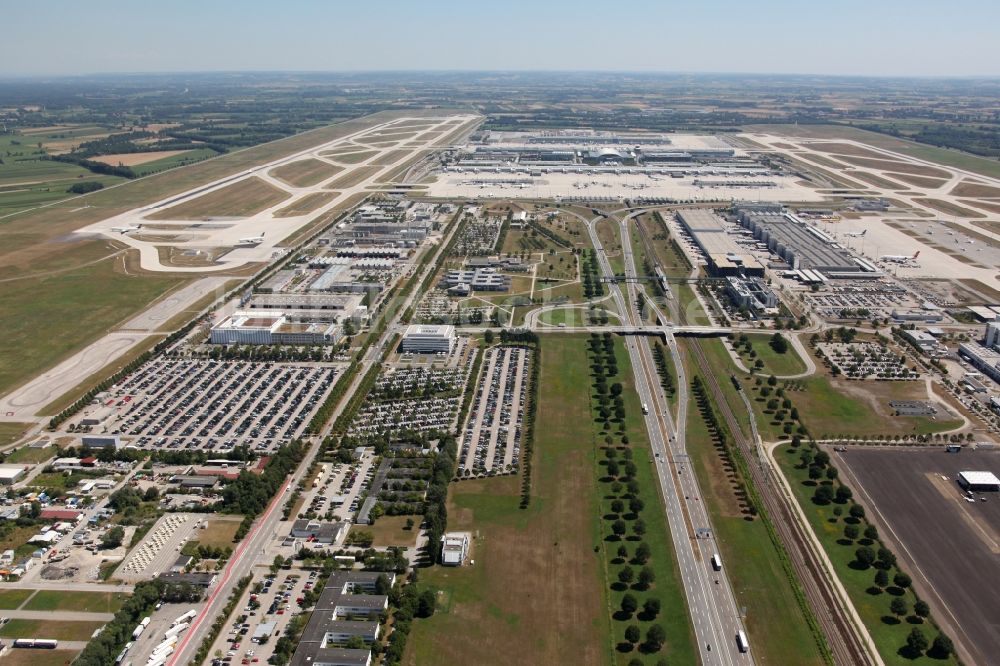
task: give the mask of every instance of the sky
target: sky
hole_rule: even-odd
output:
[[[5,27],[0,44],[0,76],[63,75],[132,72],[259,71],[482,70],[566,70],[758,73],[887,76],[1000,76],[1000,2],[985,0],[928,1],[924,0],[405,0],[169,0],[162,2],[107,0],[95,1],[37,0],[7,3],[2,14]]]

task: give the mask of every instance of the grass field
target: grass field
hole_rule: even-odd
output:
[[[96,630],[103,626],[104,622],[82,621],[67,621],[54,619],[50,621],[12,618],[0,628],[0,637],[13,638],[40,638],[69,641],[88,641]]]
[[[544,345],[540,381],[547,389],[540,395],[532,480],[532,501],[527,509],[518,509],[520,480],[517,476],[458,482],[449,489],[449,530],[470,530],[476,535],[471,555],[474,565],[458,568],[435,568],[421,573],[422,584],[440,590],[439,610],[432,618],[414,623],[404,663],[492,663],[501,655],[508,664],[605,664],[612,660],[610,629],[600,551],[599,492],[590,419],[588,363],[581,338],[559,337],[559,342]]]
[[[713,526],[715,535],[738,605],[746,608],[746,623],[756,662],[778,666],[786,664],[824,664],[813,635],[801,612],[796,596],[780,562],[777,550],[763,522],[759,519],[749,521],[742,515],[727,472],[724,468],[694,401],[690,400],[686,436],[686,443]]]
[[[0,446],[4,446],[12,443],[16,441],[31,427],[31,424],[23,423],[0,422]]]
[[[618,223],[607,218],[604,218],[597,222],[597,235],[606,253],[612,269],[615,275],[624,274],[624,260]]]
[[[332,177],[344,169],[315,158],[307,158],[276,167],[270,171],[270,175],[295,187],[306,187],[317,184]]]
[[[576,308],[563,308],[547,311],[538,316],[540,322],[551,325],[565,324],[568,326],[581,326],[587,324],[587,308],[578,307]]]
[[[79,652],[68,650],[13,650],[3,657],[3,666],[68,666]]]
[[[124,275],[120,257],[53,274],[45,274],[46,269],[58,267],[62,262],[42,262],[32,268],[39,276],[32,278],[29,290],[25,280],[0,282],[0,311],[6,313],[7,333],[0,342],[0,395],[58,362],[82,346],[100,337],[111,326],[122,321],[173,287],[185,283],[187,278],[158,275]],[[73,261],[80,262],[109,255],[115,249],[100,240],[72,244],[76,249]],[[66,321],[71,312],[73,325],[60,327],[59,335],[43,335],[39,333],[52,330],[53,323]]]
[[[224,548],[234,548],[233,539],[238,529],[243,517],[242,515],[228,515],[208,519],[208,526],[204,529],[200,529],[191,537],[196,539],[200,545]]]
[[[841,542],[844,532],[845,521],[832,515],[835,504],[821,506],[812,501],[814,489],[806,468],[799,468],[799,450],[787,445],[776,448],[774,453],[779,465],[808,519],[811,526],[831,560],[835,571],[848,593],[887,666],[929,663],[958,663],[953,659],[945,662],[927,657],[911,659],[898,653],[913,625],[905,621],[887,622],[890,600],[894,595],[889,591],[874,596],[867,591],[873,584],[875,568],[861,569],[851,566],[858,543]],[[911,610],[916,598],[911,590],[899,590]],[[931,639],[937,634],[931,626],[924,622],[923,631]]]
[[[756,335],[750,334],[747,336],[756,357],[752,358],[747,354],[742,353],[745,348],[741,346],[736,346],[745,364],[752,369],[755,360],[759,359],[765,364],[761,372],[780,376],[797,374],[805,371],[806,367],[804,363],[790,343],[786,352],[782,354],[776,353],[769,343],[771,335]]]
[[[367,166],[362,166],[356,167],[349,172],[326,184],[326,189],[333,190],[339,190],[356,186],[368,178],[379,172],[383,168],[376,166]]]
[[[913,201],[949,215],[977,219],[981,219],[987,217],[986,215],[978,212],[971,209],[962,207],[943,200],[928,198],[918,198],[914,197]]]
[[[373,546],[377,547],[400,546],[411,547],[415,544],[418,531],[416,526],[420,520],[420,516],[380,516],[373,525],[364,526],[364,530],[372,533],[374,537]],[[414,519],[415,526],[409,530],[405,529],[407,519]]]
[[[358,149],[360,152],[351,152],[331,151],[320,153],[321,156],[329,157],[335,161],[344,164],[356,164],[369,159],[378,153],[375,151]]]
[[[49,446],[42,448],[30,448],[26,446],[22,446],[7,456],[5,463],[21,463],[36,464],[44,461],[54,456],[58,449],[53,446]]]
[[[98,592],[41,590],[25,605],[23,610],[85,612],[115,613],[120,609],[127,595],[122,593],[112,592]]]
[[[4,589],[0,591],[0,609],[9,610],[18,609],[34,592],[34,590],[20,589]]]
[[[149,215],[146,219],[159,220],[197,220],[209,217],[246,217],[262,211],[289,198],[289,194],[254,176],[245,179],[219,189]]]
[[[307,214],[327,204],[340,194],[337,192],[317,192],[307,195],[297,200],[288,206],[275,212],[275,217],[287,217]]]

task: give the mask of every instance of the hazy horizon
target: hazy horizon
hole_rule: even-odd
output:
[[[691,4],[634,0],[614,3],[590,0],[537,3],[515,0],[489,6],[445,0],[413,3],[391,0],[364,6],[296,0],[278,5],[255,0],[202,3],[180,0],[166,8],[112,0],[87,6],[55,0],[37,5],[20,4],[5,9],[5,39],[0,44],[0,76],[10,78],[121,74],[265,72],[320,73],[408,72],[571,72],[831,76],[886,78],[1000,78],[1000,44],[994,39],[1000,5],[979,0],[957,0],[946,7],[924,0],[871,3],[849,0],[831,6],[782,0],[742,3],[713,0]]]

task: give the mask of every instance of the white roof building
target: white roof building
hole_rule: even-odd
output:
[[[402,342],[402,351],[410,353],[450,353],[454,347],[456,340],[454,325],[410,325],[405,332]]]

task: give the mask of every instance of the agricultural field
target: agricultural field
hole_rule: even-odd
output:
[[[213,217],[246,217],[262,211],[281,202],[290,197],[288,193],[279,189],[257,177],[253,176],[190,200],[148,215],[146,219],[157,220],[198,220]]]

